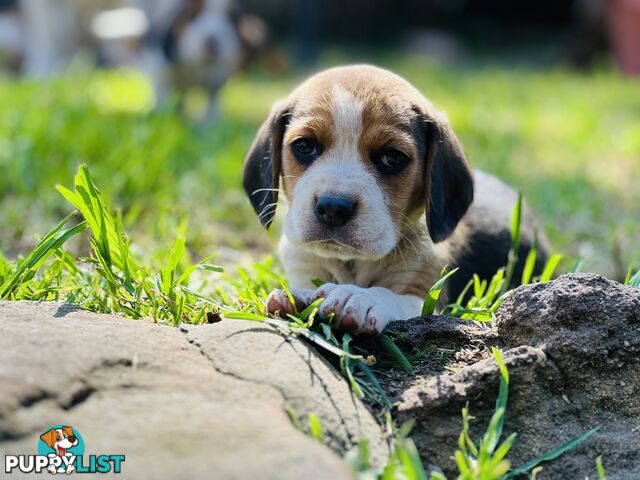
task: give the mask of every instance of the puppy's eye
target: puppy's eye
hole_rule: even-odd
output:
[[[410,162],[410,158],[404,153],[394,149],[390,149],[382,152],[382,154],[377,164],[379,171],[384,174],[392,174],[400,172]]]
[[[294,154],[298,160],[302,163],[309,163],[316,159],[321,153],[320,146],[314,140],[307,138],[302,138],[297,140],[292,143],[292,149]]]

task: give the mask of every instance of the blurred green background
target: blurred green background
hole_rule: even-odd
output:
[[[251,262],[274,250],[279,224],[268,233],[262,230],[240,187],[243,156],[272,102],[285,95],[306,73],[286,72],[274,74],[258,66],[233,77],[221,92],[221,119],[206,126],[194,124],[168,105],[152,110],[152,91],[144,78],[131,71],[92,71],[71,69],[65,75],[37,82],[5,78],[0,83],[0,249],[10,258],[26,251],[70,209],[54,188],[56,184],[70,185],[79,164],[87,162],[98,185],[124,214],[126,228],[140,254],[147,257],[167,246],[183,231],[194,260],[216,253],[222,265]],[[559,67],[514,67],[488,62],[478,65],[446,65],[390,50],[369,59],[406,77],[440,108],[446,111],[471,163],[501,177],[523,192],[526,200],[541,217],[557,253],[565,254],[568,269],[578,256],[584,258],[583,269],[622,279],[629,263],[640,266],[640,85],[603,66],[588,76]],[[343,50],[326,50],[319,62],[319,68],[354,61]],[[187,104],[198,110],[196,94]]]

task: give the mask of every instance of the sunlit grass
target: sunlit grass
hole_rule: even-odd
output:
[[[12,255],[34,245],[33,232],[42,232],[59,217],[64,205],[51,189],[57,183],[68,184],[81,163],[87,163],[116,207],[123,208],[123,221],[133,240],[148,251],[165,242],[179,223],[188,219],[187,246],[195,257],[204,257],[225,246],[257,258],[273,249],[277,228],[269,235],[263,233],[240,189],[242,157],[274,100],[284,97],[301,77],[293,74],[276,77],[260,72],[237,76],[222,90],[221,120],[211,126],[195,127],[168,108],[150,111],[149,86],[133,73],[99,72],[53,79],[43,83],[0,80],[0,195],[0,248]],[[640,88],[608,71],[586,76],[559,70],[545,71],[512,70],[500,67],[445,68],[406,56],[380,56],[377,61],[409,79],[441,108],[447,112],[472,164],[497,174],[520,189],[529,203],[541,215],[555,249],[571,263],[579,256],[584,257],[584,269],[622,278],[628,263],[640,264],[640,224],[640,191],[634,183],[640,174]]]

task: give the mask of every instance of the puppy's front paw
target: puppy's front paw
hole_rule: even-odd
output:
[[[278,316],[282,318],[286,318],[288,314],[296,314],[294,313],[302,311],[312,302],[313,290],[295,289],[289,289],[296,305],[293,305],[286,291],[277,289],[271,292],[267,298],[266,305],[267,313]]]
[[[333,313],[334,325],[338,328],[358,334],[362,333],[373,334],[381,333],[387,325],[397,314],[374,290],[359,287],[352,285],[338,285],[329,283],[322,286],[315,291],[315,298],[325,298],[319,307],[319,313],[326,318]]]

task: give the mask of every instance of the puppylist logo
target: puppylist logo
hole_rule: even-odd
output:
[[[85,446],[84,439],[77,430],[70,426],[54,425],[40,435],[37,447],[37,455],[5,455],[5,473],[9,474],[14,472],[31,473],[39,473],[48,472],[52,474],[81,474],[85,473],[98,474],[112,473],[119,474],[122,469],[122,464],[125,460],[125,455],[85,455]]]

